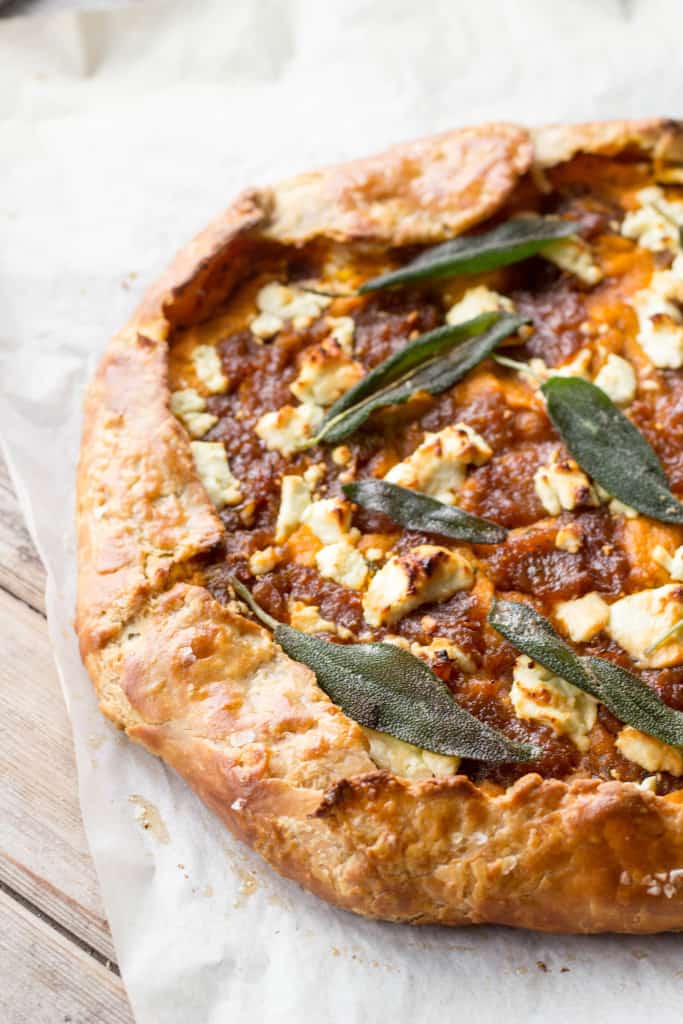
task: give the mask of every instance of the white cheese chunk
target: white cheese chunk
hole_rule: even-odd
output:
[[[331,298],[325,296],[275,282],[271,282],[260,289],[256,297],[256,302],[259,313],[252,321],[250,325],[252,332],[263,338],[271,337],[283,327],[285,322],[291,320],[295,329],[304,329],[330,304]]]
[[[674,583],[657,588],[645,590],[622,598],[611,605],[607,630],[612,639],[626,651],[640,664],[647,667],[666,667],[683,662],[683,632],[675,634],[653,650],[646,652],[655,644],[679,621],[683,619],[683,588]]]
[[[426,434],[424,440],[410,456],[390,469],[383,479],[392,483],[419,491],[442,502],[453,504],[458,491],[465,479],[467,466],[471,464],[480,465],[491,457],[492,451],[483,438],[463,422],[434,433]]]
[[[664,568],[667,573],[675,580],[679,581],[683,581],[683,546],[679,546],[672,556],[662,545],[656,545],[652,552],[652,556],[655,562]]]
[[[518,718],[543,722],[549,726],[559,735],[567,735],[580,751],[585,751],[589,745],[589,733],[595,724],[597,716],[597,701],[591,696],[534,662],[525,655],[518,657],[513,672],[513,683],[510,693],[511,702]]]
[[[683,365],[683,317],[680,310],[671,301],[653,289],[639,291],[633,298],[632,303],[637,315],[639,324],[638,341],[647,356],[656,367],[678,369]]]
[[[302,522],[302,516],[311,500],[311,492],[309,484],[299,475],[286,475],[282,477],[280,503],[276,523],[275,540],[280,543],[287,539]]]
[[[609,511],[611,515],[615,517],[620,516],[631,519],[637,518],[639,514],[638,510],[622,502],[618,499],[612,498],[609,503]]]
[[[679,304],[683,303],[683,251],[675,257],[670,269],[656,271],[652,276],[650,283],[650,289],[657,294]]]
[[[590,379],[589,367],[592,359],[592,353],[590,348],[580,348],[572,357],[556,367],[549,368],[548,373],[548,377],[579,377],[583,379]]]
[[[331,455],[333,463],[338,466],[347,466],[352,460],[353,456],[350,448],[346,445],[339,445],[332,450]]]
[[[261,313],[252,319],[249,326],[252,333],[263,340],[267,340],[275,336],[284,326],[284,322],[281,318],[270,313]]]
[[[615,744],[620,753],[626,758],[649,772],[668,772],[679,778],[683,773],[683,756],[678,749],[669,745],[630,726],[626,726],[621,729],[616,739]]]
[[[570,237],[552,242],[542,250],[541,255],[561,269],[567,271],[577,277],[583,282],[591,286],[599,283],[602,279],[603,275],[600,269],[594,262],[590,247],[583,239],[576,237]]]
[[[534,475],[534,489],[546,512],[552,516],[557,516],[563,510],[572,510],[580,505],[599,506],[597,494],[589,479],[572,458],[561,460],[555,455],[551,463],[539,467]]]
[[[304,509],[301,519],[302,523],[307,526],[323,544],[331,544],[344,539],[349,532],[351,517],[351,507],[350,503],[339,498],[330,498],[313,501]]]
[[[195,373],[198,379],[210,394],[218,394],[224,392],[228,386],[228,380],[223,372],[221,362],[215,347],[211,345],[204,344],[196,347],[193,352],[192,357]]]
[[[606,393],[613,402],[618,405],[629,405],[635,397],[636,391],[636,375],[631,363],[616,354],[611,353],[595,378],[594,384]]]
[[[592,353],[590,348],[580,348],[576,354],[562,364],[552,368],[548,367],[543,359],[537,357],[530,359],[528,364],[521,364],[519,371],[525,377],[530,385],[537,388],[544,382],[552,377],[579,377],[583,379],[590,379],[589,367],[592,359]]]
[[[301,443],[312,438],[320,425],[324,415],[322,409],[314,404],[305,403],[298,406],[285,405],[276,411],[267,413],[260,417],[255,427],[255,432],[264,442],[269,450],[278,450],[284,455],[291,455]]]
[[[401,777],[417,780],[435,777],[446,777],[457,773],[460,761],[458,757],[437,754],[425,750],[389,735],[367,728],[362,729],[369,742],[370,756],[378,768],[387,770]]]
[[[197,438],[201,437],[218,421],[218,417],[207,412],[206,400],[194,389],[189,388],[172,392],[170,398],[170,406],[173,413],[184,425],[192,437]]]
[[[322,547],[316,554],[316,564],[322,576],[350,589],[361,590],[366,581],[368,572],[367,564],[361,553],[347,540],[342,540]]]
[[[193,441],[190,446],[196,469],[213,504],[219,509],[227,505],[235,505],[242,501],[242,494],[238,480],[234,477],[230,469],[224,446],[220,443]]]
[[[666,250],[677,252],[680,248],[680,238],[678,228],[683,226],[683,203],[667,200],[661,188],[653,186],[640,190],[636,197],[640,204],[637,209],[628,213],[622,222],[621,233],[626,237],[637,241],[640,246],[657,252]]]
[[[310,464],[304,472],[303,476],[305,481],[313,488],[317,487],[322,481],[326,475],[327,471],[327,468],[323,462]]]
[[[578,524],[571,523],[566,526],[559,528],[555,537],[555,547],[560,550],[575,554],[580,550],[583,542],[583,536],[580,528]]]
[[[454,661],[463,671],[472,674],[475,670],[475,663],[460,647],[447,638],[436,637],[429,644],[411,643],[409,649],[412,654],[432,664],[445,660]]]
[[[319,345],[310,349],[304,354],[297,377],[290,387],[291,391],[299,400],[325,406],[332,404],[364,376],[365,371],[361,364],[350,359],[336,340],[328,337]]]
[[[249,567],[251,574],[257,576],[269,572],[277,565],[278,561],[277,551],[273,547],[269,546],[264,549],[253,552],[249,559]]]
[[[346,628],[326,619],[320,615],[320,611],[318,605],[309,605],[297,600],[291,600],[288,606],[291,627],[308,634],[329,632],[338,635],[344,639],[350,639],[353,635],[351,631]]]
[[[420,605],[444,600],[458,591],[471,588],[475,576],[472,566],[460,553],[434,545],[419,545],[402,554],[390,558],[373,578],[363,599],[364,618],[372,627],[394,623]]]
[[[486,313],[499,311],[514,312],[514,305],[510,299],[490,289],[484,285],[479,285],[468,290],[461,299],[450,308],[446,314],[446,322],[451,325],[459,324]]]
[[[385,634],[383,642],[392,644],[410,652],[415,656],[431,664],[435,664],[444,660],[455,661],[464,672],[471,674],[476,670],[475,662],[462,649],[447,638],[436,637],[428,644],[421,644],[416,641],[411,642],[406,638],[396,634]]]
[[[353,319],[347,316],[337,317],[328,317],[326,322],[330,330],[330,335],[339,345],[341,349],[347,356],[351,355],[353,348],[355,325]]]
[[[609,619],[609,607],[599,594],[593,592],[587,594],[580,598],[561,602],[555,605],[555,615],[564,631],[573,642],[586,642],[591,639],[605,627]]]

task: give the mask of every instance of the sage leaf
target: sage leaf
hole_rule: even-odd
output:
[[[470,274],[487,271],[516,263],[540,252],[554,241],[571,236],[579,230],[579,224],[562,219],[524,216],[511,219],[489,231],[478,235],[462,236],[427,249],[402,268],[371,279],[360,287],[359,294],[364,294],[381,289],[429,279],[438,279],[459,274]]]
[[[683,713],[668,706],[637,676],[607,659],[592,656],[581,658],[582,664],[597,682],[593,693],[621,721],[672,746],[683,747]]]
[[[549,621],[524,602],[494,600],[489,612],[488,623],[516,648],[557,675],[581,689],[592,694],[590,681],[576,654],[560,636]]]
[[[508,314],[488,313],[459,325],[446,325],[419,337],[374,368],[369,375],[352,388],[331,407],[316,437],[301,446],[308,447],[321,442],[337,443],[355,432],[375,410],[386,406],[402,404],[419,392],[437,395],[460,380],[472,369],[491,354],[498,344],[528,321],[524,318]]]
[[[546,399],[549,414],[571,454],[581,467],[611,495],[645,515],[666,523],[683,523],[683,506],[670,491],[666,476],[655,452],[641,433],[600,388],[582,379],[574,377],[553,377],[540,387]]]
[[[458,705],[445,685],[426,664],[408,652],[389,644],[377,643],[343,645],[321,640],[278,622],[260,608],[247,588],[233,578],[231,582],[237,594],[260,620],[273,630],[274,638],[288,655],[312,669],[320,686],[344,712],[358,723],[435,753],[498,763],[533,760],[540,752],[535,746],[515,742],[481,722]]]
[[[493,522],[470,514],[463,510],[422,494],[384,480],[369,479],[347,484],[342,487],[344,494],[352,501],[368,509],[383,513],[402,526],[428,533],[437,533],[454,539],[483,544],[495,544],[506,540],[507,529]]]
[[[683,713],[669,707],[637,676],[605,658],[577,655],[559,635],[550,622],[525,603],[499,600],[494,602],[488,617],[489,624],[519,650],[555,674],[595,697],[623,722],[670,745],[683,747]]]
[[[365,377],[341,396],[328,412],[326,422],[334,419],[337,415],[387,386],[395,383],[410,371],[445,353],[468,339],[482,334],[501,320],[502,313],[494,311],[482,314],[470,320],[454,325],[444,325],[414,339],[388,357],[371,370]]]

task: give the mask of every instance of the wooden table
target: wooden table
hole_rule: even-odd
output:
[[[71,733],[47,634],[44,601],[44,570],[25,529],[4,464],[0,458],[0,831],[0,1022],[6,1024],[131,1024],[133,1019],[118,968],[81,819]]]

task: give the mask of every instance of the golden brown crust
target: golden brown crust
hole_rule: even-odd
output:
[[[171,764],[223,820],[281,871],[344,908],[392,920],[457,924],[489,921],[550,930],[643,932],[682,927],[683,870],[683,805],[645,793],[632,784],[544,781],[532,774],[498,797],[489,797],[463,777],[415,783],[374,770],[362,732],[329,702],[308,669],[289,660],[261,629],[217,604],[203,589],[180,584],[158,598],[128,626],[121,639],[89,658],[89,668],[99,683],[103,707],[135,739]]]
[[[501,796],[491,797],[464,778],[412,783],[375,770],[362,731],[329,701],[308,669],[289,660],[261,629],[218,604],[203,588],[175,581],[180,571],[219,540],[223,528],[194,472],[187,437],[168,410],[166,338],[173,326],[203,317],[229,289],[258,239],[300,242],[321,233],[335,239],[370,239],[387,245],[434,240],[464,229],[500,207],[527,169],[532,155],[526,131],[512,126],[488,126],[398,147],[380,157],[306,176],[271,190],[245,195],[178,257],[171,271],[145,299],[131,325],[115,338],[88,393],[79,477],[79,633],[84,657],[106,713],[131,736],[173,766],[235,833],[258,850],[276,868],[332,902],[361,914],[416,923],[464,924],[487,921],[549,930],[650,932],[683,927],[683,806],[675,794],[661,798],[625,783],[560,782],[529,775]],[[681,125],[660,121],[544,128],[535,133],[536,163],[548,167],[579,151],[612,154],[634,147],[673,169],[680,158]]]
[[[150,340],[132,328],[118,335],[109,348],[88,391],[85,404],[83,438],[77,489],[79,572],[77,627],[83,654],[107,642],[128,621],[148,595],[166,585],[175,567],[212,548],[222,537],[222,525],[195,474],[184,431],[169,410],[166,383],[166,342]]]
[[[670,173],[680,172],[683,161],[683,126],[681,122],[668,119],[644,119],[640,120],[607,121],[572,124],[552,124],[539,127],[532,132],[534,151],[534,165],[543,168],[548,168],[567,161],[579,153],[609,156],[614,156],[627,151],[652,157],[655,162],[655,172],[668,168]],[[666,180],[681,180],[674,176]]]
[[[373,240],[392,245],[437,241],[458,233],[496,211],[531,164],[532,149],[526,129],[508,124],[494,124],[468,128],[398,145],[374,157],[327,168],[282,183],[272,190],[272,209],[263,234],[283,242],[300,243],[322,234],[337,241]]]

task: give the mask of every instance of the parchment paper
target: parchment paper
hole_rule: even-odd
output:
[[[83,387],[109,335],[124,322],[140,295],[182,243],[243,187],[336,159],[363,154],[396,140],[495,117],[533,121],[670,113],[680,115],[682,10],[679,0],[476,1],[274,0],[246,3],[148,2],[123,11],[9,21],[0,24],[0,412],[5,450],[30,529],[48,569],[49,627],[74,730],[83,814],[126,986],[139,1024],[192,1024],[234,1021],[394,1022],[452,1020],[529,1022],[679,1020],[683,982],[683,940],[679,937],[553,937],[489,928],[455,931],[398,927],[367,922],[328,907],[274,874],[228,835],[168,769],[123,739],[101,718],[76,650],[71,624],[74,604],[73,480]]]

